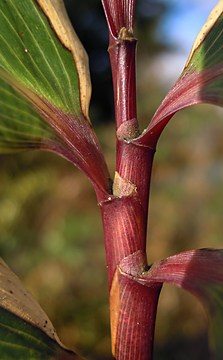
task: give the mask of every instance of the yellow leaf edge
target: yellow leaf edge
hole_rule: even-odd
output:
[[[217,4],[213,9],[209,15],[206,22],[205,23],[198,34],[192,48],[186,64],[185,66],[185,70],[187,68],[193,56],[195,51],[197,50],[204,40],[214,25],[222,14],[223,12],[223,0],[219,0]]]
[[[68,49],[72,53],[79,77],[80,93],[81,108],[84,115],[89,121],[89,107],[91,95],[91,84],[89,68],[89,63],[88,56],[73,27],[69,19],[63,0],[36,0],[43,12],[47,17],[52,27],[59,39],[63,46]]]

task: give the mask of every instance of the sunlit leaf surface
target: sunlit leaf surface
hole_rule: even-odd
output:
[[[148,127],[140,137],[133,142],[144,145],[155,147],[158,139],[165,126],[176,112],[189,106],[201,103],[209,103],[223,106],[223,21],[223,1],[220,0],[211,13],[207,21],[201,30],[195,42],[186,65],[180,77],[165,98],[156,112]]]

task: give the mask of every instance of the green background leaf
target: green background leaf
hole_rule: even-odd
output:
[[[0,308],[0,347],[1,359],[4,360],[16,359],[23,360],[25,359],[30,360],[36,360],[59,359],[63,352],[68,357],[69,353],[61,349],[55,341],[46,336],[46,334],[39,329],[32,326],[26,322],[2,308]],[[69,359],[79,359],[75,355],[71,355]]]
[[[26,291],[18,278],[7,266],[1,259],[0,261],[0,349],[1,359],[25,359],[30,360],[45,359],[81,359],[75,353],[64,346],[60,341],[51,322],[36,301],[32,298],[31,294]]]

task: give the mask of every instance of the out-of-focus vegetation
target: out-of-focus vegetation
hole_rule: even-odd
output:
[[[89,359],[110,359],[110,343],[107,286],[102,228],[99,211],[93,191],[87,179],[70,164],[52,154],[34,153],[0,156],[0,255],[21,278],[49,316],[66,344],[73,345]],[[222,138],[223,134],[222,111],[216,108],[204,105],[180,113],[171,122],[160,139],[154,165],[154,172],[152,181],[148,235],[148,245],[149,263],[184,250],[203,247],[222,247],[223,172],[222,168],[223,154]],[[207,340],[204,314],[199,303],[187,294],[167,286],[162,293],[158,314],[155,359],[160,360],[208,359]],[[81,1],[72,17],[83,26],[80,32],[86,40],[86,47],[90,46],[91,64],[93,80],[93,96],[92,118],[98,122],[96,131],[100,139],[112,174],[114,173],[115,151],[115,141],[114,124],[106,121],[112,118],[112,91],[109,87],[111,83],[106,52],[107,42],[107,34],[102,11],[96,12],[98,2]],[[149,73],[149,51],[161,50],[165,48],[165,44],[149,43],[158,22],[165,9],[159,1],[156,5],[153,18],[142,19],[141,26],[138,27],[138,38],[144,29],[148,32],[146,45],[140,45],[141,66],[138,73],[139,87],[139,115],[143,129],[166,90],[154,73]],[[142,35],[141,42],[146,39]]]

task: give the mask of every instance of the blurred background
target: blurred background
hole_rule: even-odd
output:
[[[63,341],[68,345],[73,346],[85,357],[92,360],[111,359],[108,302],[103,237],[99,211],[93,191],[87,179],[70,164],[52,154],[32,152],[16,155],[0,156],[0,255],[19,276],[50,317]],[[184,111],[176,115],[164,132],[159,142],[155,160],[152,180],[148,234],[148,253],[150,263],[181,251],[204,247],[222,247],[223,179],[223,141],[222,109],[206,105],[202,105]],[[138,112],[142,130],[147,125],[157,107],[182,70],[196,35],[216,1],[188,0],[138,0],[136,6],[136,35],[138,39]],[[111,173],[115,170],[115,136],[111,76],[107,51],[108,35],[101,4],[95,0],[84,0],[77,2],[66,0],[66,5],[75,28],[89,55],[93,89],[91,108],[91,118],[101,142]],[[205,315],[199,303],[191,296],[170,286],[165,286],[161,295],[157,319],[155,353],[155,360],[209,359]]]

